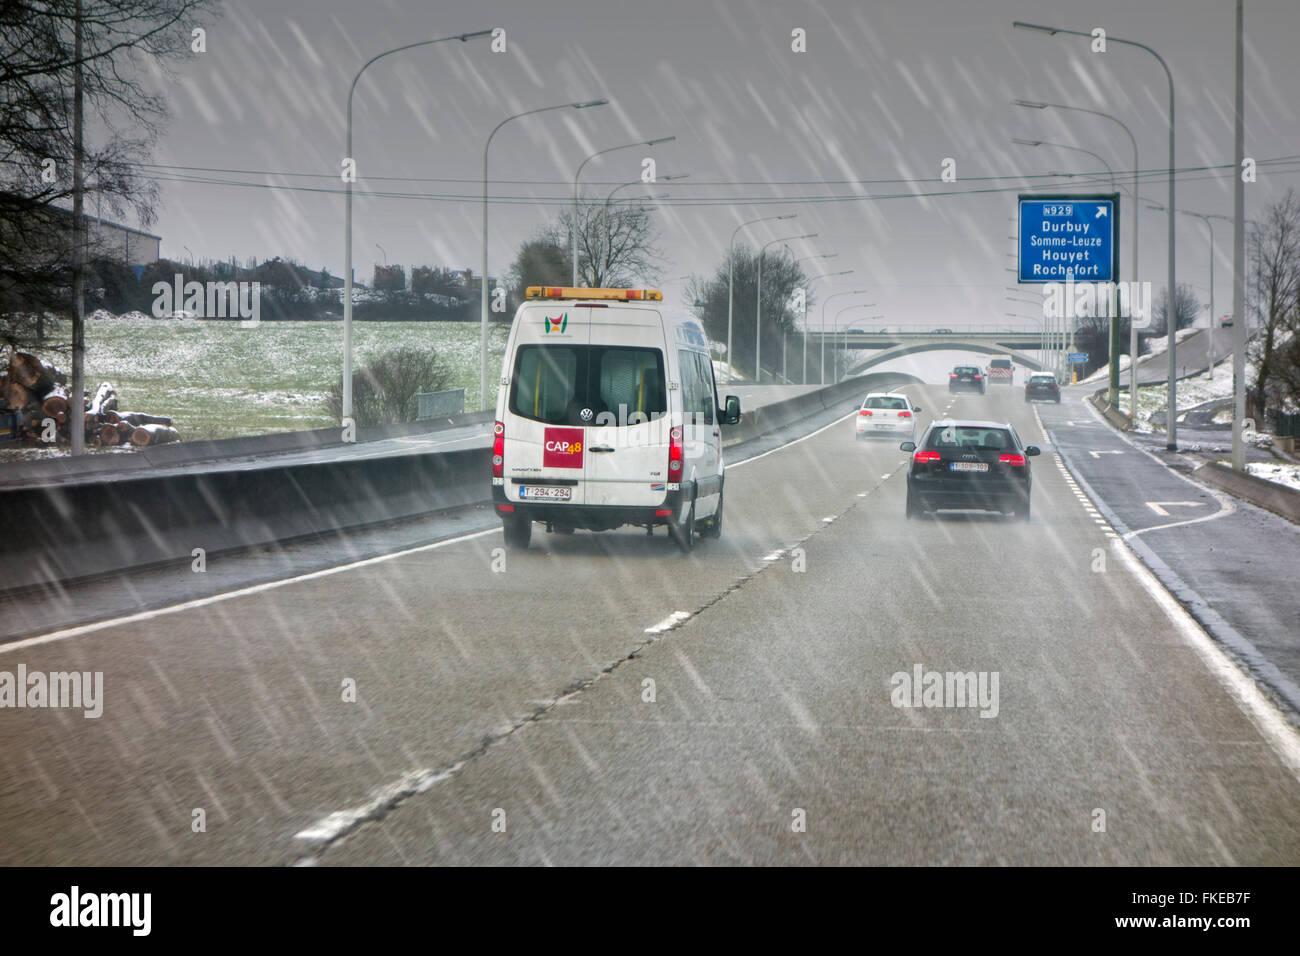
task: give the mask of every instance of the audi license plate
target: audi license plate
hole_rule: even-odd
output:
[[[972,462],[956,461],[951,463],[951,470],[955,472],[988,472],[988,464],[981,462]]]
[[[520,486],[519,491],[519,499],[562,501],[571,501],[572,488],[557,486]]]

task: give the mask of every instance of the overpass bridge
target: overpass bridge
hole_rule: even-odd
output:
[[[873,367],[907,355],[929,351],[956,350],[992,355],[1009,355],[1017,366],[1045,370],[1049,367],[1033,353],[1042,349],[1041,331],[1003,328],[966,328],[947,331],[891,331],[887,329],[808,333],[809,353],[813,354],[824,342],[827,349],[867,352],[872,354],[849,360],[849,374],[859,374]]]

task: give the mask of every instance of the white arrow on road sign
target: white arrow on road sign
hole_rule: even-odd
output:
[[[1194,507],[1204,506],[1205,502],[1183,501],[1175,501],[1153,502],[1149,501],[1145,503],[1158,515],[1163,516],[1169,516],[1169,512],[1164,508],[1177,506]]]
[[[1108,216],[1108,210],[1106,206],[1099,206],[1095,214],[1095,218],[1100,218]]]
[[[1118,450],[1112,450],[1094,451],[1090,450],[1089,453],[1092,457],[1097,458],[1104,454],[1110,454],[1119,455],[1124,453]]]

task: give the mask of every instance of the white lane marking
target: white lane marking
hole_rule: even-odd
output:
[[[1170,468],[1155,455],[1137,445],[1123,432],[1114,432],[1118,437],[1136,451],[1167,470],[1168,472],[1215,499],[1220,506],[1220,510],[1213,514],[1129,531],[1123,536],[1126,540],[1140,536],[1148,532],[1215,520],[1234,514],[1237,509],[1236,500],[1229,495]],[[1086,401],[1085,407],[1098,423],[1105,427],[1110,428],[1096,408]]]
[[[1169,507],[1201,507],[1205,506],[1205,502],[1185,501],[1148,501],[1144,503],[1159,516],[1170,516],[1170,513],[1164,508]]]
[[[266,582],[160,608],[55,631],[6,644],[0,644],[0,655],[123,625],[138,623],[181,612],[208,606],[228,600],[269,591],[294,583],[317,579],[381,563],[406,556],[438,549],[453,544],[501,532],[501,528],[492,528],[436,542],[274,581]]]
[[[1224,651],[1205,632],[1196,620],[1170,593],[1124,542],[1116,538],[1113,548],[1130,571],[1178,630],[1239,708],[1262,735],[1290,773],[1300,782],[1300,735],[1258,687]]]
[[[835,519],[832,515],[831,517],[825,517],[821,520],[825,523],[833,523]]]
[[[402,797],[414,793],[422,793],[435,784],[452,777],[463,765],[462,761],[443,771],[421,770],[405,774],[397,780],[381,787],[364,804],[352,809],[334,812],[295,834],[296,839],[327,842],[352,829]]]
[[[1095,459],[1099,459],[1101,455],[1105,454],[1118,455],[1124,454],[1119,450],[1090,450],[1088,453]]]
[[[651,634],[655,634],[670,630],[691,617],[691,613],[684,611],[675,611],[666,618],[658,623],[645,629],[644,633]]]
[[[854,417],[857,413],[856,408],[844,416],[809,434],[760,454],[735,463],[726,464],[726,469],[738,468],[761,459],[812,438]]]

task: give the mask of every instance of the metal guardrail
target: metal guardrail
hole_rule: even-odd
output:
[[[428,393],[417,393],[417,420],[455,415],[463,413],[465,406],[465,388],[458,388]]]

